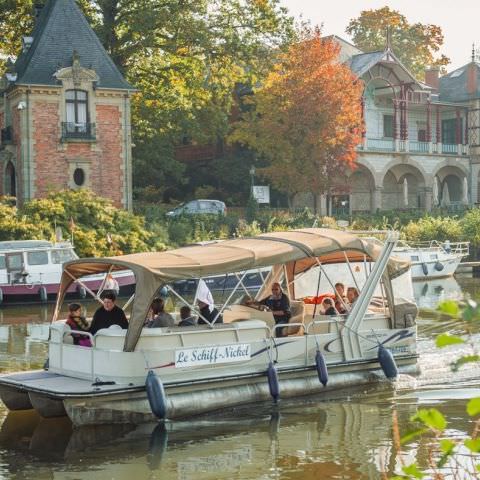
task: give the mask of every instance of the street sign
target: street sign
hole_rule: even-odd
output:
[[[270,202],[270,193],[269,186],[252,186],[252,192],[253,196],[258,203],[261,204],[269,204]]]

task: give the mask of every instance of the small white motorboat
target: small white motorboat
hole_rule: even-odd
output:
[[[36,409],[44,417],[68,415],[75,425],[111,423],[135,423],[184,417],[254,402],[319,393],[325,390],[375,381],[417,371],[416,336],[416,306],[413,300],[409,263],[391,257],[398,235],[390,234],[382,247],[348,233],[334,230],[312,228],[283,232],[277,232],[204,246],[187,247],[170,251],[127,255],[118,257],[73,260],[65,264],[55,310],[50,328],[48,367],[41,370],[0,375],[0,398],[10,410]],[[113,328],[99,330],[95,335],[76,331],[90,337],[92,348],[72,344],[72,332],[59,316],[66,292],[75,284],[82,285],[82,276],[130,269],[136,278],[136,292],[124,306],[129,318],[129,329]],[[240,279],[219,310],[226,323],[205,320],[207,324],[185,327],[143,328],[152,301],[164,287],[184,304],[190,303],[172,287],[177,280],[227,274],[234,271]],[[260,299],[269,294],[273,283],[281,282],[290,300],[292,315],[288,324],[276,324],[272,312],[259,310],[243,302],[233,303],[233,299],[243,290],[242,281],[248,270],[272,267],[255,299]],[[332,294],[337,281],[345,281],[347,272],[351,274],[349,285],[361,292],[355,302],[347,307],[347,314],[323,315],[317,304],[304,304],[305,285],[312,290],[311,281],[304,281],[310,274],[315,281],[317,295]],[[283,337],[275,335],[282,328]]]
[[[433,240],[429,242],[425,242],[407,243],[401,240],[394,251],[394,255],[411,262],[412,280],[425,280],[446,277],[453,275],[463,258],[469,256],[469,242],[440,242]]]
[[[0,241],[0,305],[9,304],[46,302],[55,299],[59,289],[63,263],[73,260],[78,258],[71,243],[67,241],[55,242],[36,240],[20,240],[16,241]],[[68,298],[85,298],[88,290],[98,292],[104,284],[105,279],[104,275],[96,275],[85,279],[82,286],[75,284],[66,291]],[[134,277],[131,271],[124,271],[113,274],[121,294],[127,294],[133,292],[134,282]]]

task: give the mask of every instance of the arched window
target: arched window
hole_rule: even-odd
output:
[[[66,102],[66,119],[67,133],[88,134],[89,132],[89,123],[88,100],[88,92],[81,90],[68,90],[65,92]]]

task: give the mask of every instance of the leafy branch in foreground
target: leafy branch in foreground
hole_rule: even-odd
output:
[[[466,411],[473,421],[473,429],[471,435],[463,440],[456,440],[448,438],[447,427],[447,420],[441,412],[434,408],[418,410],[410,419],[413,425],[411,429],[400,438],[398,424],[395,413],[393,423],[394,437],[402,472],[394,477],[393,480],[433,478],[437,480],[448,478],[477,479],[480,475],[480,398],[471,398],[466,405]],[[436,341],[437,348],[443,348],[456,345],[465,345],[469,350],[466,354],[464,350],[450,365],[453,372],[457,371],[466,364],[480,361],[480,356],[473,335],[480,325],[480,306],[472,300],[468,300],[464,307],[453,301],[446,301],[439,305],[438,310],[456,320],[457,328],[462,330],[461,335],[456,334],[444,333],[437,336]],[[422,469],[416,462],[405,464],[400,447],[422,437],[428,437],[432,438],[426,469]],[[448,474],[444,472],[448,466]]]

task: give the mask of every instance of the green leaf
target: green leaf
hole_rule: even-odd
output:
[[[460,358],[454,362],[451,363],[451,367],[453,371],[457,371],[459,368],[465,364],[470,363],[474,363],[480,361],[480,356],[478,355],[467,355],[469,356],[464,356]]]
[[[464,445],[473,453],[480,453],[480,438],[475,438],[477,439],[467,439],[464,441]]]
[[[456,317],[459,315],[459,310],[460,312],[459,306],[457,302],[451,300],[447,300],[439,304],[437,308],[439,312],[445,313],[451,316]]]
[[[422,479],[425,475],[419,470],[417,465],[418,464],[414,463],[413,464],[403,467],[402,470],[404,473],[410,476],[418,479]]]
[[[421,428],[412,431],[408,431],[406,434],[401,437],[401,444],[403,445],[409,442],[415,438],[428,432],[430,430],[425,428]]]
[[[473,416],[479,415],[480,413],[480,398],[473,398],[468,402],[467,407],[467,411],[468,415]]]
[[[442,439],[439,444],[440,448],[443,453],[443,454],[440,458],[437,463],[437,467],[439,468],[443,467],[446,463],[448,459],[454,452],[455,446],[456,446],[455,442],[452,441],[448,439]]]
[[[446,427],[447,423],[443,415],[436,409],[432,408],[433,409],[422,409],[417,412],[412,418],[413,421],[418,421],[422,423],[428,427],[435,430],[443,431]]]
[[[464,340],[460,337],[447,334],[442,334],[436,337],[436,345],[439,349],[440,348],[451,345],[464,343]]]

